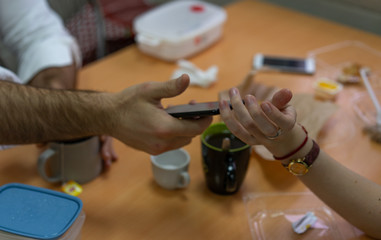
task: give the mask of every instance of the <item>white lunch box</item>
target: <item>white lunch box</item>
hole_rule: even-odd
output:
[[[141,15],[136,18],[133,25],[136,36],[135,39],[139,49],[143,52],[167,61],[175,61],[179,59],[186,58],[197,53],[206,48],[215,42],[221,37],[223,24],[226,19],[226,13],[224,9],[218,6],[208,3],[200,1],[188,1],[175,1],[164,4]]]

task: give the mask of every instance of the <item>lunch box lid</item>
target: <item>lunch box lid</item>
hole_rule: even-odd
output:
[[[43,239],[57,239],[66,232],[77,218],[82,209],[82,202],[79,198],[55,191],[38,187],[16,183],[10,183],[0,187],[0,230],[13,234],[32,238]]]
[[[179,42],[193,37],[199,34],[201,34],[223,23],[226,19],[226,12],[222,7],[202,1],[175,1],[163,4],[138,16],[134,22],[134,31],[139,35],[149,36],[151,38],[173,42]]]

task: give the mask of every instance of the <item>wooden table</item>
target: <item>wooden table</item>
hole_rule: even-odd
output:
[[[271,192],[295,192],[308,190],[297,179],[289,174],[279,164],[264,160],[253,154],[245,181],[239,192],[231,196],[221,196],[210,192],[205,185],[201,164],[200,140],[197,136],[185,149],[190,153],[191,159],[190,169],[191,183],[187,189],[172,191],[161,189],[153,180],[148,154],[135,150],[115,140],[114,146],[120,158],[108,171],[93,181],[83,186],[84,191],[79,197],[83,200],[86,219],[82,232],[82,239],[100,240],[113,239],[234,239],[247,240],[251,238],[243,197],[250,193]],[[313,49],[346,40],[358,40],[381,51],[381,37],[262,2],[256,1],[241,1],[226,7],[228,17],[225,25],[222,39],[216,44],[189,60],[204,70],[214,64],[219,67],[218,82],[209,88],[190,87],[184,94],[175,98],[165,100],[165,104],[172,103],[186,103],[193,98],[200,102],[217,100],[219,91],[227,89],[240,83],[251,68],[252,57],[256,52],[296,56],[304,56]],[[158,60],[139,52],[136,46],[130,46],[100,61],[85,67],[80,74],[80,88],[114,92],[119,91],[129,86],[147,81],[167,81],[176,68],[176,64]],[[371,142],[368,137],[362,134],[360,125],[357,121],[355,136],[337,147],[325,149],[343,164],[376,182],[381,184],[380,145]],[[58,190],[60,186],[47,183],[37,174],[36,161],[39,151],[34,144],[0,152],[0,184],[18,182]],[[258,82],[279,87],[286,87],[295,92],[313,92],[312,88],[313,76],[286,74],[261,74],[256,77]],[[350,99],[355,91],[363,91],[364,87],[348,87],[340,94],[337,103],[348,112],[349,120],[356,121],[352,111]],[[358,238],[366,238],[360,234]]]

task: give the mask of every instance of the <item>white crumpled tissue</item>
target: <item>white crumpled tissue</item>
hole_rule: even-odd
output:
[[[309,211],[304,215],[294,215],[288,214],[284,217],[288,220],[293,223],[292,224],[293,229],[295,233],[300,234],[304,233],[305,232],[310,228],[322,229],[326,229],[330,228],[328,226],[324,224],[324,222],[317,218],[317,217],[314,213]]]
[[[175,70],[173,74],[172,75],[172,79],[180,77],[183,74],[188,74],[190,78],[190,84],[193,85],[197,85],[205,88],[208,87],[217,80],[218,67],[215,65],[212,66],[205,71],[204,71],[200,69],[192,63],[186,60],[181,59],[177,61],[179,68]]]

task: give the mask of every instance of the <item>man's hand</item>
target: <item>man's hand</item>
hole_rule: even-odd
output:
[[[155,82],[149,82],[141,84],[128,88],[114,96],[113,101],[119,103],[116,107],[116,121],[114,127],[111,131],[112,135],[128,145],[151,154],[157,154],[189,144],[194,137],[202,133],[207,126],[211,123],[213,117],[207,117],[199,119],[178,119],[171,116],[163,110],[161,99],[177,96],[186,90],[189,85],[189,75],[183,75],[177,79],[168,81],[163,83]]]
[[[212,121],[212,116],[198,119],[181,120],[173,117],[164,110],[161,104],[161,99],[180,95],[189,85],[189,78],[186,74],[177,79],[164,82],[148,82],[133,86],[118,93],[109,93],[74,90],[58,90],[30,87],[4,81],[0,81],[0,112],[6,113],[0,120],[0,125],[4,126],[0,131],[0,144],[22,144],[66,140],[88,136],[107,135],[114,137],[134,148],[153,154],[157,154],[189,144],[194,137],[202,133]]]
[[[118,159],[118,157],[114,149],[112,144],[113,138],[109,136],[103,135],[99,137],[99,138],[101,145],[101,156],[103,160],[104,164],[104,168],[107,170],[111,165],[114,162]]]

